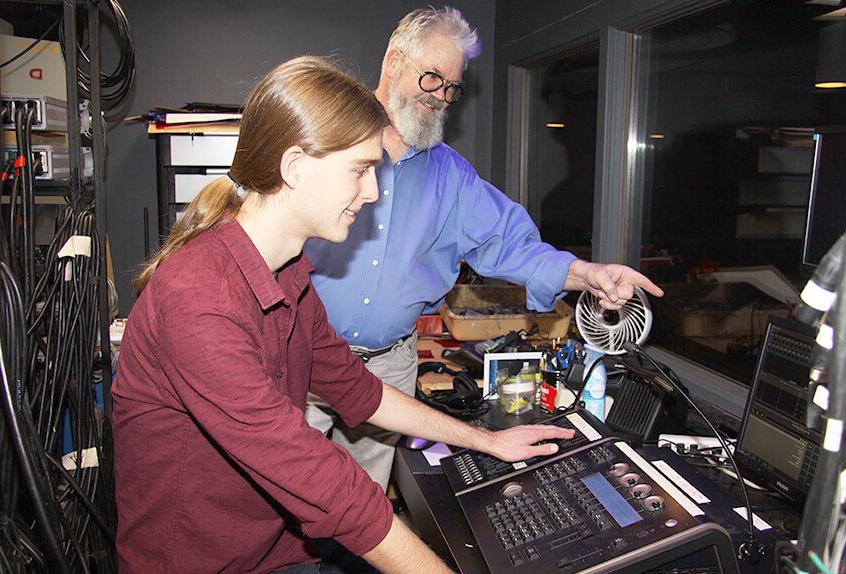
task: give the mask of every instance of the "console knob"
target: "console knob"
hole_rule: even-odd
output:
[[[664,499],[660,496],[654,495],[648,497],[643,500],[643,504],[644,508],[648,511],[658,511],[664,507]]]
[[[622,485],[631,487],[637,484],[640,480],[640,476],[636,473],[628,473],[619,478],[619,480]]]
[[[622,463],[617,463],[610,467],[610,474],[613,476],[621,476],[627,473],[629,468],[628,464]]]
[[[652,489],[650,485],[646,484],[638,484],[629,490],[635,499],[644,499],[652,493]]]
[[[520,495],[523,491],[523,487],[520,483],[514,482],[508,482],[501,490],[502,494],[507,497],[514,497]]]

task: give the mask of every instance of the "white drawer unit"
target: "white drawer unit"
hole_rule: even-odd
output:
[[[238,140],[237,134],[223,134],[205,135],[198,134],[194,135],[174,135],[170,136],[169,166],[216,166],[227,167],[231,166]]]
[[[233,160],[238,140],[238,133],[218,133],[204,134],[155,134],[157,164],[159,237],[167,237],[171,227],[180,217],[188,205],[207,184],[226,174]]]
[[[178,204],[189,203],[205,186],[226,173],[226,169],[218,171],[207,170],[205,174],[182,174],[178,173],[174,175],[174,202]]]

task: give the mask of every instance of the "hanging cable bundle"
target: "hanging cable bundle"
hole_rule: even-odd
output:
[[[104,111],[108,112],[116,107],[127,95],[134,81],[136,70],[135,62],[134,43],[127,18],[118,0],[109,0],[103,3],[108,6],[113,16],[116,27],[119,52],[119,58],[116,68],[110,73],[100,72],[101,96]],[[78,71],[78,84],[81,95],[90,99],[91,89],[91,75],[80,67]],[[84,46],[77,46],[80,57],[90,66],[90,59]],[[63,51],[67,49],[64,43],[63,34],[59,33]]]
[[[96,403],[93,369],[96,352],[99,255],[93,212],[77,212],[67,209],[62,216],[57,232],[48,250],[46,270],[35,289],[32,301],[26,311],[30,334],[38,334],[35,354],[31,352],[31,404],[34,423],[52,469],[67,488],[60,495],[66,527],[71,534],[65,552],[80,554],[80,560],[96,549],[102,550],[105,543],[113,544],[112,528],[93,503],[99,489],[110,493],[111,485],[104,485],[98,462],[111,456],[103,450],[105,421]],[[57,453],[61,451],[63,442],[73,444],[73,450],[60,462]],[[69,423],[69,432],[62,429],[66,419]]]
[[[93,369],[96,352],[99,256],[93,213],[66,208],[60,215],[57,231],[48,250],[45,272],[40,278],[25,308],[15,279],[4,264],[4,332],[2,341],[5,361],[4,380],[8,403],[17,409],[6,408],[4,430],[0,437],[0,458],[3,462],[0,530],[6,531],[0,542],[0,571],[114,572],[113,510],[110,493],[112,488],[100,468],[100,461],[110,461],[110,450],[104,447],[107,424],[96,401]],[[25,455],[12,456],[16,443],[27,447]],[[63,455],[69,443],[72,451]],[[27,503],[21,503],[24,489]]]
[[[55,233],[43,257],[44,269],[35,266],[36,196],[35,177],[41,174],[39,154],[33,154],[31,138],[36,109],[26,102],[15,106],[14,110],[0,109],[5,121],[14,121],[18,148],[14,158],[0,167],[0,192],[5,196],[0,208],[0,316],[0,383],[0,572],[114,572],[116,568],[114,545],[114,507],[111,465],[110,428],[97,390],[110,382],[97,370],[100,282],[104,254],[96,232],[92,186],[73,180],[65,197],[69,206],[59,209],[55,221]],[[117,67],[112,73],[100,73],[92,79],[102,86],[103,110],[113,109],[129,92],[135,75],[134,48],[125,14],[116,0],[96,1],[87,8],[109,7],[114,18],[121,55]],[[74,73],[82,96],[91,98],[90,48],[84,42],[69,47],[86,69]],[[60,18],[26,49],[4,65],[22,57],[58,25]],[[83,22],[81,38],[87,28]]]
[[[32,571],[37,564],[43,571],[70,572],[61,544],[62,537],[58,502],[53,495],[53,488],[29,409],[27,386],[27,365],[30,347],[26,330],[21,293],[18,284],[5,263],[0,262],[0,297],[2,301],[3,325],[0,341],[0,375],[6,438],[0,445],[11,452],[3,452],[1,457],[4,461],[12,458],[12,452],[17,463],[10,472],[3,472],[3,490],[9,494],[3,500],[2,528],[3,536],[0,540],[0,554],[5,571],[14,572]],[[18,497],[7,489],[18,485],[18,468],[27,498],[28,504],[19,504]],[[30,530],[33,523],[37,526],[37,530]]]

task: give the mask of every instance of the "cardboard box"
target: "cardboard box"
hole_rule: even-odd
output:
[[[0,83],[4,95],[8,94],[23,96],[46,96],[64,101],[67,93],[64,58],[59,42],[42,40],[25,55],[0,71]],[[0,34],[0,61],[5,61],[18,54],[29,46],[35,39]]]
[[[526,306],[525,288],[515,286],[494,286],[456,285],[447,295],[439,313],[453,338],[460,341],[480,341],[495,338],[511,331],[528,330],[536,323],[540,331],[534,338],[566,337],[573,315],[573,309],[562,301],[558,301],[554,311],[544,313],[526,312],[503,314],[497,314],[490,312],[496,308],[509,307],[517,308]]]
[[[747,283],[710,283],[706,284],[688,284],[662,285],[666,295],[662,298],[653,298],[652,303],[655,314],[653,328],[666,329],[676,335],[691,338],[736,338],[754,335],[759,336],[764,332],[770,315],[787,317],[792,307],[773,298]]]

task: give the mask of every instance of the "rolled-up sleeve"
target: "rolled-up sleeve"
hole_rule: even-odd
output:
[[[305,422],[303,414],[280,389],[263,362],[262,347],[266,343],[250,318],[236,309],[194,304],[187,309],[171,308],[160,317],[161,360],[174,391],[197,424],[219,448],[261,488],[297,519],[304,534],[313,538],[333,537],[355,554],[363,554],[380,542],[391,526],[391,506],[379,488],[346,453]],[[374,401],[378,404],[377,391],[372,381],[367,380],[367,396],[347,414],[353,420],[362,417]],[[359,369],[352,362],[340,369],[348,379],[360,376]],[[287,365],[287,369],[297,369],[298,365]]]

